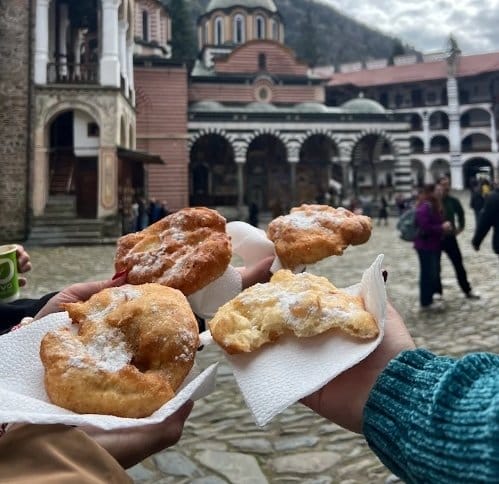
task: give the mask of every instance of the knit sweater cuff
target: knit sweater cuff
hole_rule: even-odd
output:
[[[364,434],[371,448],[389,469],[407,482],[488,482],[486,478],[499,475],[499,445],[497,439],[499,428],[499,401],[497,397],[498,387],[499,356],[482,353],[471,354],[457,361],[446,357],[438,357],[424,350],[415,350],[402,353],[390,363],[380,376],[371,392],[364,411]]]

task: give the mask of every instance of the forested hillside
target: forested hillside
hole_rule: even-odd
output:
[[[336,65],[341,63],[367,59],[386,58],[414,50],[397,39],[382,33],[347,16],[330,6],[314,0],[275,0],[276,5],[281,13],[285,22],[286,44],[295,50],[300,58],[312,65]],[[191,45],[187,46],[183,40],[183,47],[187,54],[181,57],[191,57],[196,51],[196,20],[204,12],[209,0],[170,0],[171,12],[175,18],[175,6],[184,1],[188,4],[192,28]]]

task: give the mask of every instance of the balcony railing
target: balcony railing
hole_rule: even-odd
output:
[[[48,71],[48,77],[47,78],[49,83],[83,84],[97,84],[99,81],[99,71],[97,63],[90,63],[80,64],[56,62],[52,63],[49,63],[47,67]]]

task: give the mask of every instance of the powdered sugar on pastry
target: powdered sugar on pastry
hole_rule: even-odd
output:
[[[336,208],[324,205],[302,205],[291,210],[290,214],[278,217],[269,224],[267,234],[270,240],[274,242],[277,254],[284,267],[292,269],[301,265],[311,264],[331,255],[341,255],[348,245],[357,245],[367,242],[371,234],[372,227],[371,218],[355,214],[342,207]]]
[[[281,270],[274,275],[269,283],[256,285],[247,289],[231,301],[220,308],[209,324],[213,339],[229,353],[251,352],[265,344],[276,340],[284,334],[293,334],[298,337],[308,337],[320,334],[332,328],[337,328],[354,337],[361,339],[370,339],[376,337],[379,331],[374,317],[365,310],[361,297],[347,294],[338,289],[325,278],[306,273],[295,274],[287,270]]]
[[[192,367],[199,342],[198,326],[187,299],[180,291],[157,284],[144,284],[135,286],[128,285],[106,289],[92,296],[88,301],[63,305],[78,328],[77,335],[69,328],[47,333],[41,342],[40,356],[45,369],[45,387],[50,400],[56,404],[79,413],[97,413],[136,418],[148,416],[172,398]]]
[[[226,221],[217,211],[203,207],[181,209],[141,231],[121,237],[118,241],[115,262],[116,272],[127,271],[127,281],[133,284],[140,284],[154,282],[178,289],[185,295],[189,295],[204,287],[222,275],[228,266],[232,255],[232,250],[229,237],[226,233]]]

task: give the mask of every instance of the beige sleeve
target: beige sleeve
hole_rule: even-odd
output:
[[[132,483],[131,479],[113,457],[83,432],[74,428],[61,425],[34,425],[28,424],[9,432],[0,439],[0,474],[2,482],[8,482],[12,484],[43,484],[88,483],[97,484]]]

